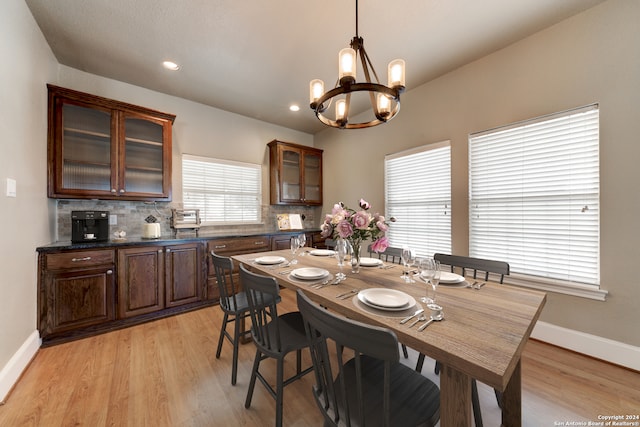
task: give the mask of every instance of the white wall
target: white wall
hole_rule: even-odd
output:
[[[452,240],[454,253],[468,253],[467,152],[467,134],[595,102],[600,103],[601,221],[601,287],[609,291],[608,301],[602,302],[550,293],[540,320],[550,324],[638,347],[640,343],[638,312],[640,289],[636,266],[639,258],[640,226],[637,219],[640,211],[640,168],[637,163],[640,158],[640,126],[638,102],[640,98],[640,25],[640,2],[635,0],[611,0],[402,95],[402,108],[397,118],[385,125],[361,131],[338,131],[329,129],[315,136],[315,146],[324,149],[325,179],[325,212],[338,200],[354,205],[360,197],[365,197],[377,209],[384,209],[383,164],[385,154],[443,140],[452,140]],[[422,189],[416,182],[416,192]]]
[[[45,82],[55,79],[57,63],[26,5],[23,0],[3,0],[0,4],[0,56],[4,63],[0,70],[0,223],[2,227],[2,242],[0,252],[0,401],[6,395],[7,387],[19,374],[25,362],[19,362],[15,356],[22,348],[26,353],[26,362],[38,344],[38,336],[36,332],[36,247],[50,242],[52,226],[48,219],[49,204],[46,196],[47,98]],[[6,178],[16,179],[17,185],[17,198],[5,197]]]

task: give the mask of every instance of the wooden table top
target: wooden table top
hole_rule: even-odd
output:
[[[374,313],[355,298],[337,299],[337,295],[352,289],[386,288],[398,290],[410,295],[426,310],[425,304],[419,301],[426,293],[426,284],[422,282],[407,284],[401,278],[402,266],[385,269],[374,267],[360,267],[360,273],[354,274],[346,263],[343,269],[348,278],[338,285],[315,289],[303,282],[280,272],[294,268],[309,267],[321,267],[336,275],[338,271],[336,258],[310,255],[298,256],[298,265],[283,268],[257,264],[254,259],[263,256],[281,256],[291,260],[290,250],[283,250],[233,256],[235,260],[250,266],[252,270],[275,277],[281,286],[294,289],[301,289],[314,301],[348,317],[368,323],[389,328],[396,333],[400,342],[469,376],[500,390],[504,391],[518,363],[524,347],[547,299],[545,293],[489,282],[479,290],[440,284],[437,289],[437,303],[443,307],[445,320],[433,323],[421,332],[417,332],[417,325],[411,328],[398,322],[405,313],[385,312]]]

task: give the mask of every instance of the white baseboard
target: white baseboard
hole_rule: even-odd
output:
[[[632,369],[636,371],[640,371],[640,347],[634,346],[593,335],[557,326],[549,323],[538,321],[530,337],[602,360]]]
[[[0,403],[4,402],[7,396],[26,368],[35,355],[41,345],[41,341],[38,330],[35,330],[27,339],[4,367],[0,371]]]

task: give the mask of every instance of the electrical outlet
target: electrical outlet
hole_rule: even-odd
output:
[[[9,197],[16,197],[17,195],[16,184],[16,180],[15,180],[11,178],[7,178],[6,181],[6,196]]]
[[[109,225],[117,225],[117,215],[113,214],[109,216]]]

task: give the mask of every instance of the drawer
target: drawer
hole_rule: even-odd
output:
[[[229,254],[235,255],[235,254],[256,252],[269,250],[270,246],[270,240],[268,236],[253,236],[249,237],[241,237],[218,239],[208,241],[208,252],[213,251],[217,253],[226,255]]]
[[[75,268],[95,267],[96,266],[108,264],[114,264],[115,260],[115,255],[114,250],[91,250],[87,251],[78,251],[50,254],[46,254],[46,268],[49,270]]]

